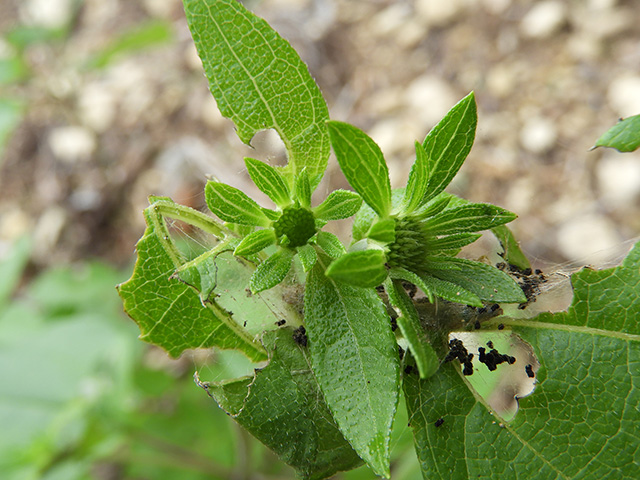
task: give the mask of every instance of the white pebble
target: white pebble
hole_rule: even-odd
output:
[[[600,161],[597,166],[597,174],[598,184],[603,201],[613,208],[617,208],[632,205],[640,195],[640,160],[639,156],[635,154],[631,155],[627,154],[623,155],[614,151],[608,151]]]
[[[525,149],[533,153],[538,154],[545,153],[552,149],[556,142],[557,138],[556,126],[550,121],[546,119],[538,117],[534,117],[526,121],[520,132],[520,142]]]
[[[607,96],[611,106],[619,117],[625,117],[640,114],[640,76],[634,75],[625,75],[615,79],[610,83]]]
[[[597,264],[607,261],[610,256],[610,250],[623,240],[616,231],[615,225],[606,217],[596,214],[585,214],[571,219],[557,230],[557,241],[558,247],[562,254],[570,260],[576,262]]]
[[[520,27],[524,36],[531,38],[545,38],[550,36],[562,27],[566,20],[567,13],[565,4],[559,1],[551,0],[536,3],[523,18]]]
[[[51,131],[48,137],[48,144],[56,158],[63,162],[71,164],[80,161],[85,161],[89,159],[93,153],[96,147],[96,140],[94,135],[91,131],[84,127],[78,126],[66,126],[56,128]]]
[[[422,21],[431,26],[442,26],[454,20],[465,8],[465,2],[462,0],[416,0],[415,7],[417,12]]]

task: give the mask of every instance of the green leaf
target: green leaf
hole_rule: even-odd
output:
[[[285,207],[291,203],[289,187],[279,171],[275,168],[263,162],[252,158],[246,157],[244,161],[250,176],[255,185],[273,201],[277,205],[282,208]]]
[[[29,237],[23,236],[15,241],[0,258],[0,310],[4,310],[9,302],[11,296],[18,287],[24,271],[31,254],[32,246],[32,242]]]
[[[263,348],[239,325],[234,321],[226,310],[213,302],[203,305],[196,291],[173,276],[174,272],[182,263],[182,258],[170,239],[165,222],[151,206],[145,210],[147,229],[136,247],[138,256],[132,277],[126,282],[118,286],[118,292],[122,299],[125,311],[139,325],[141,332],[141,339],[165,349],[172,357],[178,357],[185,349],[217,347],[224,349],[238,349],[257,362],[266,358]]]
[[[429,267],[430,273],[439,278],[456,284],[473,293],[483,300],[493,302],[519,303],[526,302],[526,298],[521,288],[509,275],[491,265],[455,257],[429,257]]]
[[[310,366],[309,354],[307,350],[296,345],[292,338],[292,331],[289,327],[266,333],[263,340],[270,357],[269,364],[264,368],[255,371],[253,378],[244,378],[229,382],[211,383],[200,383],[222,408],[253,435],[270,448],[284,461],[296,469],[301,478],[315,480],[327,478],[339,471],[353,469],[363,463],[340,432],[324,400]]]
[[[333,258],[337,258],[345,254],[346,250],[344,246],[337,236],[329,232],[322,231],[317,234],[315,243],[325,251],[329,256]]]
[[[397,405],[399,381],[399,361],[396,341],[389,325],[389,318],[379,298],[373,289],[364,289],[333,281],[325,276],[323,270],[330,259],[321,255],[308,277],[305,292],[305,320],[313,369],[326,401],[340,429],[353,448],[377,475],[389,478],[389,436]]]
[[[429,174],[429,158],[423,146],[419,142],[415,142],[416,159],[411,169],[408,180],[402,207],[403,211],[408,214],[419,208],[424,203],[423,200],[427,191]]]
[[[312,190],[306,170],[305,168],[296,175],[294,179],[295,191],[295,196],[302,207],[310,208]]]
[[[254,294],[271,288],[283,281],[291,268],[294,252],[287,248],[279,248],[274,254],[258,266],[251,278],[250,285],[251,290]]]
[[[14,98],[4,98],[0,97],[0,165],[1,167],[4,157],[3,152],[11,134],[21,120],[25,110],[25,103]]]
[[[449,301],[479,307],[483,306],[482,302],[478,296],[460,286],[445,280],[435,277],[427,275],[419,276],[412,272],[401,268],[394,268],[388,273],[392,279],[400,279],[406,281],[415,285],[423,291],[431,303],[434,303],[436,296]]]
[[[326,277],[360,287],[375,287],[382,284],[387,277],[388,271],[385,265],[386,261],[386,256],[383,250],[374,249],[365,250],[350,252],[333,261],[326,271]]]
[[[315,264],[317,260],[317,254],[315,249],[311,244],[306,244],[298,248],[298,257],[302,265],[304,272],[307,272],[311,270]]]
[[[433,349],[421,324],[419,317],[412,300],[404,289],[400,280],[393,280],[385,283],[387,293],[393,306],[397,308],[401,314],[396,320],[399,327],[404,337],[407,341],[411,352],[416,362],[421,378],[427,378],[434,374],[438,369],[440,364],[438,357]]]
[[[312,209],[316,217],[325,220],[337,220],[347,218],[357,213],[362,204],[362,198],[354,192],[343,190],[335,190],[318,206]]]
[[[492,228],[514,220],[518,216],[508,211],[491,204],[473,203],[446,209],[437,215],[426,220],[425,224],[430,233],[437,235],[446,235],[455,233],[480,231]]]
[[[384,218],[388,216],[391,209],[391,192],[388,169],[382,153],[377,144],[361,130],[353,126],[342,122],[332,121],[328,123],[330,139],[337,159],[343,173],[352,187],[363,199],[380,217]]]
[[[261,230],[258,230],[248,235],[239,243],[234,252],[235,255],[246,256],[254,254],[259,252],[271,245],[276,244],[276,237],[275,232],[271,229],[265,229]]]
[[[491,229],[493,233],[501,244],[503,251],[501,255],[505,261],[512,265],[514,265],[523,270],[531,268],[530,262],[520,248],[519,244],[511,231],[508,227],[501,225],[502,226],[495,227]]]
[[[205,199],[210,211],[226,222],[247,225],[269,227],[270,221],[260,206],[243,192],[236,188],[216,181],[210,181],[206,183],[205,192]]]
[[[640,147],[640,115],[636,115],[620,120],[617,124],[612,127],[599,138],[593,148],[600,147],[607,147],[614,148],[621,152],[632,152]]]
[[[441,212],[456,198],[452,195],[442,191],[439,195],[425,203],[419,210],[415,212],[414,216],[418,218],[425,219],[435,216]]]
[[[418,454],[424,478],[459,479],[492,478],[492,472],[510,472],[508,478],[581,478],[586,479],[617,478],[632,479],[637,476],[637,413],[640,406],[640,325],[637,321],[640,310],[640,243],[636,245],[620,267],[599,271],[585,269],[573,275],[574,299],[567,312],[545,313],[529,320],[500,318],[493,323],[504,323],[533,347],[540,362],[535,391],[529,396],[519,399],[519,411],[509,423],[492,413],[481,398],[470,391],[458,368],[448,363],[427,381],[405,376],[404,387]],[[441,417],[445,423],[437,429],[433,423]]]
[[[313,188],[319,183],[326,167],[330,149],[326,125],[329,116],[326,104],[316,84],[295,50],[262,19],[254,15],[238,2],[234,0],[184,0],[186,17],[212,93],[222,114],[232,120],[236,126],[238,137],[247,144],[258,130],[274,128],[287,148],[289,165],[283,170],[292,176],[306,167]]]
[[[440,238],[429,240],[427,249],[428,251],[445,250],[458,249],[474,242],[482,236],[482,234],[462,233],[445,236]]]
[[[452,108],[447,114],[429,133],[423,142],[423,146],[429,159],[429,176],[427,192],[422,201],[423,204],[442,192],[455,176],[469,153],[474,141],[477,121],[476,106],[473,92],[472,92]]]
[[[390,218],[390,219],[379,220],[372,225],[367,234],[367,237],[373,240],[379,241],[386,244],[394,242],[396,238],[396,223],[394,219]]]

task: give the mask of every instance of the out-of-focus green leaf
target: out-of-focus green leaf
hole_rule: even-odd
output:
[[[336,282],[326,277],[324,271],[331,259],[320,254],[318,260],[308,276],[305,291],[305,320],[313,369],[326,401],[341,431],[362,459],[379,475],[389,478],[389,438],[397,403],[399,382],[399,366],[397,345],[389,323],[389,317],[374,289],[354,287],[345,283]]]
[[[612,127],[599,138],[593,148],[600,147],[607,147],[614,148],[621,152],[632,152],[640,147],[640,115],[636,115],[620,120],[617,124]]]
[[[24,103],[18,100],[5,98],[0,98],[0,167],[3,157],[4,159],[3,153],[9,137],[22,118],[25,107]]]
[[[17,287],[31,252],[31,239],[25,236],[17,240],[0,260],[0,310],[5,307],[11,295]]]
[[[251,433],[276,453],[282,460],[296,468],[300,476],[305,479],[324,479],[339,471],[351,469],[361,464],[360,459],[340,432],[323,398],[311,368],[308,351],[294,342],[291,329],[286,328],[264,334],[263,343],[270,356],[269,365],[255,372],[254,376],[227,382],[201,384],[223,409]]]
[[[574,299],[567,312],[545,313],[529,320],[501,318],[494,321],[510,328],[533,347],[540,362],[535,392],[519,401],[519,411],[509,423],[491,413],[487,405],[469,390],[458,369],[446,364],[431,378],[422,381],[415,376],[405,376],[404,386],[411,423],[414,429],[416,448],[425,478],[491,479],[498,471],[504,478],[600,479],[605,477],[631,479],[636,477],[638,456],[637,421],[640,404],[640,323],[636,320],[640,314],[640,245],[638,243],[619,267],[600,271],[585,269],[573,275]],[[434,424],[440,417],[445,421],[439,428]]]
[[[153,20],[148,22],[137,25],[130,30],[121,34],[110,42],[104,49],[97,53],[88,61],[88,68],[103,68],[108,65],[115,59],[125,55],[134,53],[149,47],[170,43],[173,38],[173,33],[171,24],[165,21],[157,20]]]
[[[212,300],[203,306],[197,291],[174,277],[175,270],[183,264],[180,254],[172,243],[163,218],[150,206],[145,212],[147,229],[137,245],[138,258],[131,279],[119,285],[118,291],[123,301],[125,310],[141,329],[141,339],[164,348],[172,356],[177,358],[185,349],[213,347],[238,349],[255,361],[264,360],[265,353],[261,346],[233,318],[231,314]]]
[[[262,19],[249,12],[242,4],[234,0],[184,0],[185,13],[197,49],[204,66],[210,89],[222,114],[234,121],[239,139],[248,144],[257,131],[272,128],[276,130],[287,148],[289,164],[282,171],[288,172],[290,180],[306,166],[312,189],[318,184],[325,170],[330,151],[326,122],[329,118],[327,106],[318,88],[305,65],[291,46]]]
[[[6,85],[12,83],[18,82],[24,79],[28,76],[29,70],[23,59],[19,56],[12,56],[14,57],[0,58],[0,85]]]

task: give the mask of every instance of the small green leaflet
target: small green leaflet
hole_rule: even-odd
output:
[[[403,208],[406,213],[411,213],[425,203],[423,200],[427,191],[429,172],[429,158],[422,144],[416,141],[415,145],[416,155],[416,159],[411,169],[408,180],[403,201]]]
[[[389,445],[390,431],[397,405],[399,382],[399,359],[396,341],[389,324],[389,318],[381,301],[373,289],[365,289],[334,281],[324,276],[324,270],[330,259],[320,254],[318,260],[308,276],[305,291],[305,319],[313,370],[329,407],[341,431],[356,451],[377,475],[389,478]]]
[[[413,305],[413,301],[404,289],[400,280],[392,280],[385,283],[385,289],[393,306],[400,310],[401,315],[396,320],[399,327],[404,337],[409,344],[410,349],[416,361],[421,378],[427,378],[434,374],[439,367],[440,362],[428,339],[419,319],[418,313]]]
[[[234,121],[239,139],[248,144],[257,131],[272,128],[277,131],[286,147],[289,163],[283,171],[291,178],[306,167],[313,189],[319,183],[327,164],[330,148],[326,125],[329,118],[327,106],[316,84],[294,49],[262,19],[249,12],[241,3],[234,0],[183,0],[187,21],[209,82],[209,86],[222,114]]]
[[[253,294],[269,289],[282,282],[291,268],[294,252],[288,248],[280,247],[276,252],[259,265],[251,278],[250,285],[251,290]]]
[[[600,147],[607,147],[614,148],[621,152],[630,152],[634,151],[640,147],[640,115],[635,115],[621,120],[601,136],[597,141],[593,148]]]
[[[291,203],[289,188],[281,174],[276,168],[258,160],[247,157],[244,160],[249,174],[255,185],[272,200],[275,204],[282,208]]]
[[[509,228],[503,225],[492,228],[491,230],[498,240],[503,248],[503,252],[501,255],[505,261],[512,265],[514,265],[523,270],[531,268],[530,262],[522,251],[515,237]]]
[[[378,145],[363,131],[349,124],[342,122],[332,121],[328,123],[332,147],[342,171],[352,187],[375,212],[381,217],[387,217],[391,209],[391,190],[388,169],[382,153]]]
[[[385,265],[386,259],[385,251],[379,250],[369,249],[350,252],[333,261],[326,271],[328,277],[341,282],[344,282],[361,287],[375,287],[382,284],[389,274]]]
[[[206,183],[205,192],[205,198],[207,205],[212,212],[224,221],[244,225],[262,226],[265,227],[269,226],[271,222],[260,206],[243,192],[236,188],[219,182],[210,181]]]
[[[477,121],[475,98],[472,92],[452,108],[447,114],[429,133],[423,143],[429,162],[429,176],[427,192],[422,201],[423,204],[442,192],[455,176],[465,160],[471,149],[474,140]]]
[[[284,328],[264,334],[263,342],[270,355],[269,365],[256,371],[253,378],[245,378],[219,383],[199,383],[222,408],[253,435],[274,451],[281,459],[295,468],[303,479],[318,480],[326,478],[342,470],[348,470],[359,466],[362,462],[338,429],[324,400],[311,369],[308,351],[294,344],[291,328]]]
[[[522,290],[514,280],[507,274],[491,265],[455,257],[431,257],[430,266],[432,275],[446,281],[452,282],[473,293],[483,300],[493,302],[521,303],[526,302],[526,298]]]
[[[353,192],[345,190],[335,190],[329,194],[327,198],[318,206],[313,209],[313,212],[316,217],[325,220],[335,220],[347,218],[356,214],[362,204],[362,200],[359,195]]]
[[[431,233],[438,235],[445,235],[464,232],[474,232],[489,229],[509,222],[517,218],[517,215],[495,205],[479,203],[472,203],[445,209],[440,213],[426,221],[427,227]]]

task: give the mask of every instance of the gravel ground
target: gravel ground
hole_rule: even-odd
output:
[[[526,253],[538,261],[601,263],[640,232],[640,156],[603,149],[588,151],[598,137],[621,117],[640,113],[640,10],[636,1],[612,0],[465,0],[365,1],[343,0],[268,0],[246,2],[296,47],[327,98],[332,118],[351,122],[367,131],[380,145],[390,165],[393,187],[403,185],[413,158],[413,145],[460,99],[474,89],[478,104],[479,121],[475,147],[450,190],[471,200],[496,203],[519,214],[512,226]],[[9,140],[0,165],[0,246],[5,247],[14,239],[30,231],[35,237],[34,264],[40,266],[98,256],[124,266],[133,260],[133,245],[144,229],[141,212],[149,194],[167,195],[180,202],[202,209],[205,175],[212,175],[248,191],[256,199],[268,201],[252,187],[242,163],[243,155],[283,162],[281,143],[268,131],[254,138],[255,151],[239,142],[229,121],[220,116],[209,92],[178,0],[86,0],[77,4],[71,0],[4,0],[0,7],[0,29],[7,33],[18,25],[70,26],[66,38],[27,47],[23,54],[31,72],[27,79],[6,88],[7,95],[27,101],[26,115]],[[102,67],[94,63],[117,38],[150,22],[168,26],[171,39],[155,46],[109,58]],[[322,193],[347,185],[333,159],[320,189]],[[6,41],[0,41],[0,58],[12,51]]]

